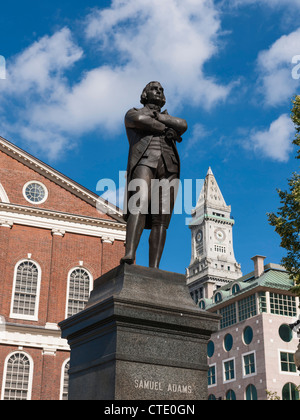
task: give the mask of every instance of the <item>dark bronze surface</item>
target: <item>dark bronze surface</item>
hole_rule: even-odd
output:
[[[175,142],[181,142],[181,137],[187,129],[186,120],[169,115],[166,110],[161,113],[161,108],[165,105],[166,101],[163,88],[159,82],[150,82],[144,89],[140,99],[144,107],[140,109],[134,108],[128,111],[125,117],[125,125],[130,148],[129,149],[127,172],[127,181],[126,206],[124,217],[127,222],[126,241],[126,255],[121,259],[121,263],[131,264],[135,261],[136,253],[142,233],[144,229],[151,229],[149,241],[149,267],[159,268],[159,266],[165,243],[167,230],[169,225],[175,202],[180,170],[180,160]],[[156,194],[153,185],[153,180],[166,181],[167,190]],[[132,208],[132,199],[138,191],[139,196],[138,205]],[[144,181],[137,189],[132,188],[133,182],[140,180]],[[153,200],[158,199],[157,212],[153,212]]]

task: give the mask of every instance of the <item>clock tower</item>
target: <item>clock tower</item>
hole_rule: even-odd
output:
[[[234,220],[231,216],[231,206],[227,206],[222,194],[211,169],[209,168],[196,206],[192,212],[192,220],[189,226],[191,230],[192,244],[191,262],[187,270],[187,282],[192,296],[196,302],[201,298],[211,298],[215,289],[242,276],[240,264],[237,263],[234,254],[232,229],[234,224]]]

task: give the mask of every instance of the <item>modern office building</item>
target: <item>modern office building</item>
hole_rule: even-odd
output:
[[[240,264],[235,261],[232,232],[234,221],[231,216],[231,208],[225,201],[211,169],[209,168],[197,205],[192,214],[192,222],[190,223],[192,248],[190,265],[187,270],[187,283],[192,297],[202,310],[217,313],[221,316],[220,330],[212,336],[208,349],[208,385],[210,399],[266,400],[268,392],[281,399],[296,399],[300,397],[297,388],[300,384],[300,379],[293,359],[299,340],[289,327],[299,316],[299,298],[294,296],[290,291],[293,284],[283,267],[275,264],[264,265],[265,257],[259,256],[254,257],[254,271],[242,277]]]
[[[299,298],[293,295],[290,291],[293,284],[285,270],[279,265],[271,264],[263,265],[264,257],[256,256],[254,260],[255,268],[253,272],[216,290],[211,299],[200,299],[199,304],[201,309],[221,315],[220,330],[212,336],[208,346],[208,377],[209,399],[266,400],[268,392],[284,400],[295,400],[299,398],[300,377],[294,362],[294,355],[300,340],[289,326],[299,317]]]

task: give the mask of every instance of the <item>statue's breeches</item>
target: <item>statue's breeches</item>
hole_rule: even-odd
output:
[[[151,227],[155,225],[162,225],[168,228],[174,207],[179,184],[178,173],[172,173],[168,171],[161,156],[156,169],[142,164],[137,165],[133,172],[128,189],[128,213],[135,214],[139,213],[146,214],[148,221],[147,225]]]

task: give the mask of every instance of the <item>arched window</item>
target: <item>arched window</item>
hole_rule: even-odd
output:
[[[240,287],[239,284],[235,283],[232,287],[232,293],[233,295],[238,293],[240,291]]]
[[[32,261],[25,260],[18,263],[15,268],[12,300],[10,317],[21,319],[38,320],[38,310],[41,274],[41,270],[38,264]]]
[[[33,369],[33,363],[29,356],[21,352],[17,352],[12,354],[7,358],[4,369],[3,384],[2,389],[2,393],[1,400],[30,400],[31,398],[32,377]]]
[[[70,317],[76,314],[85,308],[85,306],[89,298],[92,282],[92,277],[90,273],[86,270],[81,267],[73,269],[69,272],[68,281],[67,305],[66,318]]]
[[[207,309],[206,308],[206,305],[204,300],[200,300],[198,304],[200,309],[203,310]]]
[[[61,382],[61,386],[60,399],[63,400],[68,400],[68,395],[69,377],[69,372],[68,374],[70,367],[70,361],[69,359],[64,362],[62,367]]]
[[[282,400],[299,400],[299,392],[296,385],[292,383],[289,383],[285,384],[282,390]]]
[[[234,391],[233,390],[229,390],[226,394],[226,400],[236,400],[236,395]]]
[[[222,301],[222,295],[219,291],[217,294],[216,292],[214,299],[216,304],[217,303],[218,303]]]
[[[246,400],[257,400],[257,391],[255,386],[251,384],[246,388]]]

